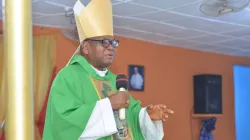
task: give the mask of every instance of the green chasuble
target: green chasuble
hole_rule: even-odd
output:
[[[60,71],[53,82],[51,89],[46,112],[46,116],[43,136],[43,140],[78,140],[78,139],[84,130],[87,125],[88,121],[97,102],[97,101],[117,92],[116,87],[116,75],[109,70],[104,77],[99,76],[96,72],[86,60],[85,58],[79,55],[75,55],[69,64]],[[126,123],[128,127],[128,131],[124,132],[128,134],[127,140],[145,140],[141,132],[139,122],[139,113],[141,109],[141,104],[139,101],[135,101],[130,95],[130,104],[128,108],[126,108]],[[106,136],[108,137],[101,138],[98,140],[116,140],[116,135]],[[115,112],[113,116],[117,115]]]

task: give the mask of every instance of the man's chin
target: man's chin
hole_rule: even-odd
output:
[[[110,61],[106,61],[103,63],[107,66],[106,67],[110,66],[113,62],[113,60],[108,60]]]

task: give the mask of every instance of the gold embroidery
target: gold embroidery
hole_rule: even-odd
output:
[[[95,79],[90,76],[90,78],[94,87],[99,98],[99,100],[105,98],[105,96],[107,97],[113,94],[114,94],[114,92],[111,88],[111,86],[109,82],[105,81],[100,81]],[[133,138],[131,130],[129,126],[127,127],[128,131],[127,131],[128,133],[124,139],[120,139],[123,140],[133,140]],[[114,136],[111,136],[111,140],[114,140]]]

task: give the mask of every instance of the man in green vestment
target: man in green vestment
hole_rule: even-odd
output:
[[[112,7],[110,0],[92,0],[86,7],[78,0],[74,7],[75,18],[79,36],[80,44],[77,50],[72,57],[69,62],[58,74],[55,79],[51,88],[47,109],[43,136],[43,140],[130,140],[161,140],[163,137],[162,121],[166,121],[168,114],[172,114],[173,110],[167,109],[165,105],[159,105],[142,108],[139,101],[134,100],[132,96],[127,92],[118,92],[116,89],[116,75],[111,72],[107,67],[113,62],[116,50],[119,45],[119,41],[114,39],[113,32]],[[119,109],[125,108],[126,112],[126,119],[122,121],[119,117]]]

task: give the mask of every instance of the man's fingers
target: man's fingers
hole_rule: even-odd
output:
[[[173,114],[174,114],[174,111],[170,109],[168,109],[166,105],[162,104],[158,104],[160,105],[152,106],[154,105],[150,105],[149,104],[148,109],[154,109],[152,110],[157,109],[159,109],[163,111],[164,113]]]
[[[166,106],[166,105],[161,104],[160,107],[164,109],[168,108]]]
[[[171,114],[175,113],[174,112],[174,111],[170,109],[168,109],[166,105],[162,105],[158,106],[163,110],[163,112]]]
[[[170,109],[166,109],[166,112],[170,114],[174,114],[174,111]]]
[[[168,118],[168,115],[164,115],[163,119],[161,119],[165,122]]]
[[[174,111],[170,109],[166,108],[166,110],[165,108],[163,112],[166,113],[170,114],[174,114]]]

